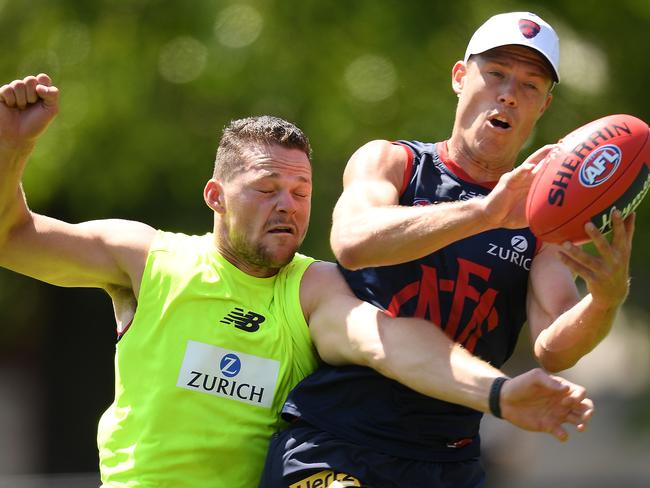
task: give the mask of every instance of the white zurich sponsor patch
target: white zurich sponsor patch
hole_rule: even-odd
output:
[[[279,361],[254,356],[195,341],[188,341],[184,358],[178,379],[177,386],[183,388],[217,396],[228,398],[245,403],[270,408],[272,404],[279,371]]]

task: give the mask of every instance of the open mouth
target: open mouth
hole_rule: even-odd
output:
[[[268,233],[275,234],[285,234],[292,235],[294,234],[294,230],[292,227],[288,226],[278,226],[271,228],[268,232]]]
[[[500,117],[494,117],[489,119],[490,124],[494,127],[502,129],[509,129],[511,126],[504,118]]]

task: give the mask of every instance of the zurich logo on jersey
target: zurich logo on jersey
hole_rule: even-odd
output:
[[[510,241],[510,249],[493,243],[489,243],[487,254],[494,256],[503,261],[511,263],[526,270],[530,270],[532,259],[527,257],[525,253],[528,249],[529,245],[528,241],[524,235],[514,235]]]
[[[518,252],[525,252],[528,248],[528,242],[526,238],[521,235],[517,235],[511,238],[511,245],[514,250]]]
[[[210,344],[188,340],[184,358],[180,368],[176,386],[185,389],[267,408],[271,408],[274,400],[274,394],[278,381],[280,366],[280,361],[226,349]]]
[[[610,144],[601,147],[593,151],[585,160],[580,169],[579,175],[579,179],[582,185],[588,188],[598,186],[610,178],[615,172],[619,166],[622,159],[622,153],[619,147]]]
[[[220,362],[220,369],[222,374],[226,377],[233,377],[240,373],[241,367],[241,361],[239,357],[234,354],[230,353],[223,356]]]

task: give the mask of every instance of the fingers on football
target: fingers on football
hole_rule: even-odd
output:
[[[554,144],[547,144],[538,149],[527,158],[526,162],[536,164],[543,160],[549,153],[553,149],[558,145]]]
[[[598,269],[598,265],[595,258],[587,253],[577,246],[567,242],[568,243],[564,243],[558,254],[563,263],[571,269],[575,273],[587,280],[593,279],[594,271]]]
[[[628,242],[628,245],[631,249],[633,234],[634,236],[636,217],[636,212],[632,212],[624,221],[624,225],[626,229],[626,234]]]
[[[634,212],[624,219],[623,218],[621,212],[617,210],[612,216],[612,222],[613,234],[612,243],[615,248],[628,253],[632,246],[632,240],[634,232],[636,216]]]
[[[590,238],[600,256],[604,257],[608,260],[611,260],[612,249],[605,235],[598,230],[598,228],[592,223],[590,222],[585,225],[585,231]],[[614,218],[614,227],[616,228],[615,233],[620,231],[620,227],[623,227],[619,217],[618,222],[615,216]]]

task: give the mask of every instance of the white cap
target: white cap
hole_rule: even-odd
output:
[[[470,56],[474,54],[479,54],[494,48],[507,45],[520,45],[529,47],[540,53],[550,64],[552,68],[554,81],[559,82],[559,39],[554,29],[546,22],[538,16],[529,12],[512,12],[494,15],[476,30],[469,43],[463,60],[467,62]]]

